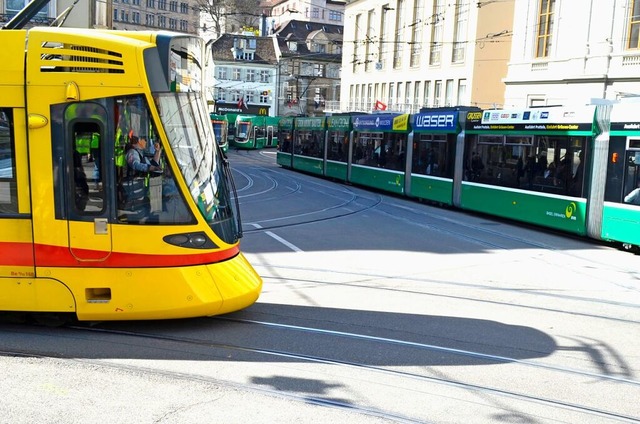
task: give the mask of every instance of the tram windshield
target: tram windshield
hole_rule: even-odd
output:
[[[184,177],[192,197],[198,206],[199,210],[219,237],[229,244],[237,241],[239,231],[237,222],[234,217],[224,161],[215,148],[215,140],[209,116],[204,106],[205,104],[199,92],[156,93],[156,100],[161,120],[167,134],[169,143],[177,161],[180,171]]]

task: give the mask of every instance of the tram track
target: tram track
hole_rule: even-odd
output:
[[[413,338],[387,336],[395,329],[342,322],[336,326],[361,329],[332,335],[305,323],[303,315],[281,316],[295,328],[285,330],[267,320],[235,321],[239,324],[265,328],[278,327],[278,331],[309,333],[314,337],[345,338],[350,347],[372,342],[384,346],[383,351],[414,349],[429,357],[440,355],[455,363],[479,361],[491,367],[517,368],[515,376],[552,383],[548,390],[539,382],[532,391],[509,382],[510,377],[499,373],[495,386],[487,375],[467,377],[454,368],[435,367],[426,372],[402,369],[392,365],[378,366],[331,355],[305,355],[295,360],[302,361],[308,356],[339,361],[343,366],[400,379],[415,380],[421,385],[449,385],[488,396],[541,404],[550,409],[567,409],[587,415],[566,422],[592,422],[602,420],[640,422],[640,412],[633,408],[616,408],[578,396],[557,395],[552,382],[560,380],[562,386],[587,392],[586,385],[603,385],[614,398],[618,386],[624,395],[639,393],[632,345],[627,345],[621,337],[609,337],[598,330],[592,337],[592,328],[613,326],[620,336],[636,328],[639,305],[631,298],[622,298],[606,293],[608,288],[640,291],[632,281],[634,268],[608,259],[614,250],[582,238],[473,213],[446,210],[364,190],[360,195],[356,186],[347,189],[369,200],[378,195],[376,203],[356,212],[345,202],[332,207],[332,217],[317,216],[313,207],[290,217],[290,222],[266,217],[280,230],[302,225],[310,225],[363,212],[379,228],[389,227],[407,237],[406,252],[402,243],[376,243],[360,252],[354,243],[337,243],[340,255],[328,254],[331,245],[297,258],[283,257],[283,263],[266,262],[261,274],[276,295],[295,305],[299,302],[316,308],[328,305],[349,308],[351,304],[347,299],[362,298],[357,307],[365,310],[400,311],[423,316],[428,310],[435,319],[450,319],[449,314],[467,316],[478,321],[485,319],[522,324],[552,338],[560,344],[550,360],[539,361],[498,354],[494,355],[472,348],[477,339],[469,334],[449,344],[421,342],[422,346],[411,346]],[[401,257],[400,250],[412,258],[425,258],[425,267],[413,262],[411,268],[381,267],[385,272],[374,271],[386,251],[392,259]],[[472,273],[506,266],[530,274],[513,285],[508,279],[494,278],[491,270],[488,280]],[[329,196],[337,193],[316,189],[330,184],[340,191],[346,187],[322,179],[316,184],[313,177],[295,173],[302,193],[309,190]],[[455,246],[452,250],[431,249],[428,243],[420,243],[417,234],[428,234],[430,239]],[[326,269],[316,264],[345,255],[344,265]],[[567,279],[557,286],[534,273],[538,266],[554,278]],[[469,263],[460,264],[440,253],[462,253]],[[286,178],[287,171],[269,169],[275,179]],[[412,308],[401,307],[405,295],[412,296]],[[433,272],[452,274],[452,279],[438,279]],[[454,312],[438,306],[439,300],[456,308]],[[384,334],[375,340],[365,337],[378,330]],[[300,354],[286,349],[272,349],[275,353]],[[581,276],[594,284],[589,287],[582,286]],[[436,330],[426,337],[447,337]],[[469,313],[470,306],[478,306],[483,312]],[[354,263],[371,257],[374,263]],[[469,268],[460,272],[452,267]],[[350,209],[342,215],[340,208]],[[261,201],[257,195],[251,202]],[[473,346],[460,348],[457,344]],[[530,344],[522,343],[523,350]]]
[[[395,391],[412,393],[418,397],[423,389],[415,388],[414,384],[444,386],[467,393],[471,396],[489,397],[522,403],[539,405],[552,410],[562,410],[578,414],[586,422],[590,421],[589,417],[620,422],[637,422],[640,417],[608,410],[582,403],[524,392],[506,387],[477,383],[457,378],[419,373],[414,371],[374,365],[369,363],[299,352],[294,350],[252,346],[246,343],[222,342],[165,334],[157,334],[133,330],[77,326],[69,328],[77,332],[122,337],[133,340],[124,342],[135,347],[137,339],[167,343],[166,349],[176,350],[191,346],[222,351],[216,357],[220,358],[246,354],[305,364],[326,365],[346,371],[331,371],[331,375],[340,375],[348,380],[352,369],[354,378],[381,382]],[[591,380],[629,386],[636,390],[640,388],[640,381],[546,364],[535,361],[485,354],[481,352],[458,349],[383,337],[317,328],[221,316],[211,318],[211,320],[246,326],[266,328],[305,335],[347,339],[352,343],[371,342],[389,346],[400,346],[438,354],[469,357],[496,364],[513,364]],[[114,363],[110,361],[90,359],[73,359],[97,365],[117,368],[122,370],[157,374],[165,377],[208,382],[290,399],[297,402],[309,402],[322,407],[337,408],[398,422],[414,423],[429,421],[423,416],[414,417],[379,407],[355,404],[351,402],[273,390],[259,385],[241,383],[222,378],[213,378],[203,375],[165,370],[153,367]],[[28,352],[2,352],[2,354],[34,355]],[[415,383],[401,383],[409,379]]]
[[[355,194],[355,189],[321,179],[322,184],[312,180],[303,183],[310,183],[326,189],[336,185],[336,192],[348,192],[353,194],[352,201],[334,205],[328,208],[292,215],[257,221],[261,228],[247,228],[248,233],[288,228],[319,223],[329,220],[339,219],[374,210],[394,220],[398,220],[410,226],[457,238],[487,249],[512,250],[516,246],[520,248],[540,249],[558,254],[574,260],[584,260],[583,256],[574,252],[570,252],[551,243],[535,240],[530,237],[518,236],[508,228],[513,224],[495,217],[486,217],[476,214],[471,214],[475,218],[497,224],[501,229],[497,230],[475,223],[469,223],[468,220],[443,215],[442,211],[432,212],[426,211],[424,205],[420,208],[411,205],[401,204],[400,199],[393,199],[391,203],[381,195],[366,190],[364,194]],[[370,205],[324,217],[296,220],[296,218],[312,216],[330,211],[337,211],[342,207],[346,208],[361,199],[374,200]],[[527,226],[533,231],[576,240],[596,246],[604,246],[596,241],[577,237],[543,228]],[[627,268],[616,266],[606,261],[600,261],[596,258],[596,263],[618,273],[629,273]],[[281,177],[292,179],[303,189],[303,185],[298,178],[294,179],[285,172],[278,169],[269,169],[269,173],[276,173]],[[396,212],[400,210],[423,218],[411,219]],[[267,164],[267,160],[259,160],[252,156],[243,156],[246,160]],[[622,285],[622,287],[636,291],[640,291],[636,286]],[[463,211],[452,211],[466,217],[471,216]],[[282,222],[274,225],[264,225],[265,222]],[[393,208],[393,212],[384,210],[384,207]],[[593,264],[594,259],[589,257],[589,262]],[[295,220],[295,222],[283,222],[288,220]],[[331,194],[325,193],[329,196],[336,197]],[[604,247],[610,247],[605,242]],[[640,269],[637,273],[640,278]]]

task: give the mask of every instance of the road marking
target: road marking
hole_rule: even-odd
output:
[[[265,231],[265,235],[266,234],[288,247],[295,252],[303,252],[303,250],[299,248],[295,245],[275,234],[270,231]],[[256,223],[251,223],[250,225],[254,226],[256,228],[261,230],[262,226]]]

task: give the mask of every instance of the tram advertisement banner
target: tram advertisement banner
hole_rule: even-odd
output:
[[[293,129],[294,125],[294,121],[293,117],[284,117],[282,118],[281,118],[278,124],[279,128],[284,129]]]
[[[401,131],[405,132],[409,130],[409,115],[407,114],[398,115],[392,114],[374,114],[370,115],[359,115],[353,117],[353,128],[357,131],[380,131],[384,132]]]
[[[482,112],[481,120],[477,120],[479,112],[470,112],[467,117],[466,129],[475,130],[503,131],[507,130],[530,131],[592,131],[595,117],[595,106],[584,106],[586,107],[567,108],[566,107],[514,110],[487,110]]]
[[[421,113],[414,115],[413,128],[416,132],[437,130],[440,131],[456,132],[458,121],[458,112],[427,112],[425,113]]]
[[[295,125],[296,129],[315,130],[323,130],[325,126],[325,117],[300,117],[295,120]]]
[[[331,116],[327,118],[327,126],[330,130],[339,131],[349,131],[351,128],[351,123],[350,116]]]

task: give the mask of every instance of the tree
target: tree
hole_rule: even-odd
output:
[[[200,11],[206,15],[206,21],[210,22],[211,28],[207,27],[206,29],[211,32],[214,37],[218,38],[221,34],[231,32],[231,33],[251,28],[256,30],[260,28],[260,23],[261,9],[259,8],[260,0],[197,0]]]

